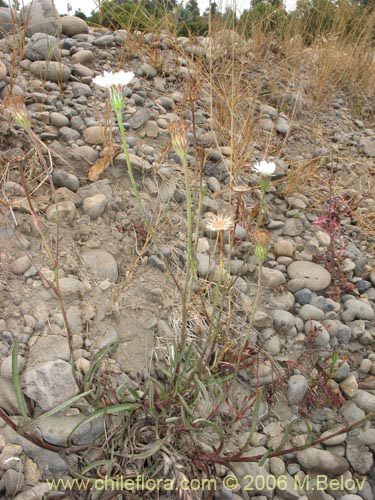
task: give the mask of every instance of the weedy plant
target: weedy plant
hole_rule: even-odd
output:
[[[143,380],[139,375],[131,383],[119,384],[115,373],[107,368],[105,361],[114,345],[107,346],[96,353],[86,374],[77,373],[73,358],[72,339],[58,282],[58,248],[52,252],[25,182],[24,187],[35,226],[54,270],[54,281],[49,281],[40,273],[42,281],[47,282],[59,299],[70,349],[72,368],[80,394],[42,415],[30,416],[22,390],[18,366],[18,343],[13,348],[13,380],[23,421],[19,426],[1,409],[0,417],[23,436],[39,446],[58,453],[67,461],[72,475],[81,480],[89,495],[98,478],[106,478],[113,481],[142,474],[149,478],[172,477],[179,498],[194,499],[198,494],[182,490],[183,480],[199,476],[217,477],[216,465],[221,464],[234,473],[233,464],[240,462],[255,462],[282,455],[322,442],[313,438],[310,427],[306,423],[308,439],[302,447],[287,447],[290,428],[286,428],[281,449],[269,450],[265,455],[247,456],[246,452],[259,423],[263,399],[263,389],[256,388],[238,405],[236,398],[236,384],[239,371],[257,367],[264,360],[261,347],[251,344],[246,332],[252,330],[262,288],[262,268],[268,253],[270,234],[262,225],[267,211],[266,196],[276,164],[263,159],[253,167],[252,157],[256,156],[250,145],[255,134],[254,115],[261,97],[268,93],[282,107],[276,84],[260,70],[257,78],[242,80],[238,75],[248,75],[253,62],[241,60],[249,47],[238,33],[226,39],[220,28],[215,33],[210,26],[208,63],[198,59],[195,63],[196,76],[187,80],[185,108],[190,111],[194,151],[197,166],[188,165],[189,139],[189,124],[183,119],[170,125],[171,144],[180,159],[186,197],[186,249],[179,262],[183,269],[177,269],[159,252],[173,280],[179,295],[180,310],[176,324],[176,338],[164,346],[163,356],[156,362],[150,375]],[[230,180],[227,212],[202,219],[203,181],[204,160],[200,154],[195,127],[195,103],[200,99],[207,103],[213,126],[218,131],[217,146],[230,145],[228,172]],[[145,210],[130,160],[122,114],[124,103],[123,88],[132,82],[133,74],[120,71],[95,78],[94,82],[108,90],[109,101],[116,117],[130,182],[144,226],[144,237],[158,249],[160,244],[153,220]],[[248,315],[242,313],[235,292],[236,277],[230,274],[230,254],[238,250],[235,234],[237,224],[243,225],[254,244],[253,252],[258,266],[257,292]],[[72,430],[67,447],[54,446],[43,441],[37,434],[37,425],[44,419],[77,403],[81,398],[87,401],[86,417]],[[204,226],[216,242],[210,256],[209,275],[199,277],[197,247],[200,229]],[[14,117],[38,153],[50,182],[50,168],[45,163],[42,146],[33,131],[24,107],[19,102],[14,109]],[[102,421],[105,431],[94,443],[77,445],[76,435],[97,418]],[[332,203],[328,218],[319,221],[332,236],[332,246],[337,242],[338,204]],[[226,447],[240,422],[249,432],[247,440],[236,452],[228,453]],[[260,135],[261,146],[267,158],[282,151],[283,145],[275,142],[273,133]],[[311,394],[313,399],[321,387],[327,387],[332,371],[324,370],[324,375],[311,379]],[[246,198],[256,191],[258,195],[256,210],[248,210]],[[332,437],[352,429],[373,417],[372,413],[361,420],[334,433]],[[254,57],[259,71],[260,57],[264,63],[266,48],[258,36],[260,52]],[[267,53],[273,68],[278,56],[284,67],[288,63],[278,51]],[[229,40],[220,66],[216,49],[224,40]],[[255,186],[240,182],[255,174]],[[68,458],[73,455],[79,458],[76,465],[71,465]],[[215,491],[207,491],[207,499],[212,499]],[[302,359],[292,367],[302,369]],[[22,159],[19,163],[22,177]],[[76,494],[82,499],[82,490]],[[235,28],[233,18],[230,27]]]

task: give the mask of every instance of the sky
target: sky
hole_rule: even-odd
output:
[[[97,10],[97,3],[93,0],[54,0],[54,3],[60,15],[61,14],[67,14],[68,12],[67,5],[70,4],[72,8],[71,15],[73,15],[76,10],[79,9],[87,15],[90,15],[92,10]],[[236,9],[239,13],[250,5],[250,0],[216,0],[217,4],[218,4],[221,11],[225,11],[225,6],[228,5],[232,6],[236,3]],[[209,4],[209,0],[198,0],[198,2],[201,13],[206,10]],[[297,0],[284,0],[286,4],[288,10],[292,8],[295,4]]]

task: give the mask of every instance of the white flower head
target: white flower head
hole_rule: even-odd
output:
[[[133,78],[135,76],[133,72],[129,72],[121,71],[115,73],[111,72],[104,71],[104,75],[96,76],[93,80],[94,83],[100,86],[105,88],[109,88],[113,86],[119,87],[123,87],[127,85]]]
[[[93,80],[94,83],[100,86],[108,89],[109,93],[109,98],[112,106],[116,112],[120,112],[122,108],[123,102],[123,88],[132,80],[134,76],[134,72],[130,72],[120,71],[115,73],[104,71],[104,75],[96,76]]]
[[[263,176],[267,177],[272,176],[275,172],[276,168],[276,164],[273,162],[269,162],[265,160],[258,162],[255,163],[254,166],[255,171]]]

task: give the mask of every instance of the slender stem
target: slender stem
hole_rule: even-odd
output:
[[[264,209],[266,191],[269,183],[269,179],[267,178],[262,178],[261,184],[262,188],[262,192],[261,197],[259,210],[257,222],[256,227],[256,229],[259,229],[262,220]]]

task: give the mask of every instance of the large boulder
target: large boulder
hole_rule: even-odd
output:
[[[26,34],[30,37],[36,33],[45,33],[50,35],[57,36],[61,34],[62,28],[59,15],[51,0],[34,0],[29,4],[25,5],[20,11],[21,23],[27,26]]]
[[[89,30],[86,22],[82,19],[76,16],[63,16],[60,20],[62,27],[62,33],[68,36],[68,37],[72,37],[79,34],[87,34]]]
[[[13,18],[13,16],[12,11],[8,8],[4,7],[0,7],[0,38],[3,38],[4,35],[13,31],[14,21],[18,22],[19,21],[19,17],[16,13],[16,19]]]

